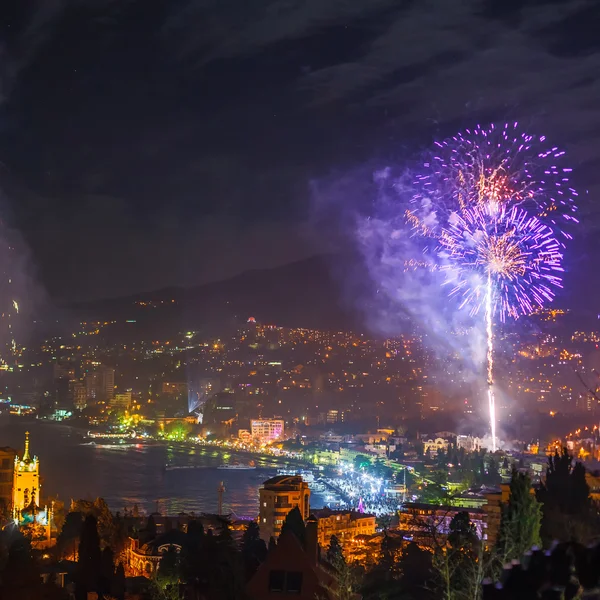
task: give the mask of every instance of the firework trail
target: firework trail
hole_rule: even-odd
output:
[[[498,128],[493,125],[486,129],[479,126],[436,144],[435,154],[423,163],[424,170],[414,180],[415,192],[405,218],[415,233],[427,241],[423,251],[427,266],[445,272],[444,285],[450,286],[450,295],[460,299],[460,309],[467,308],[473,316],[483,310],[487,342],[486,356],[488,396],[492,449],[496,450],[496,427],[494,381],[494,316],[498,315],[501,321],[529,314],[553,300],[556,289],[561,287],[563,250],[571,235],[563,229],[563,225],[578,222],[575,216],[577,191],[569,185],[570,168],[558,165],[565,153],[556,147],[544,148],[545,139],[518,132],[518,123],[511,123]]]

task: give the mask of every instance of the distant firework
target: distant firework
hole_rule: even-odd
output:
[[[561,288],[562,252],[571,235],[563,227],[569,223],[577,223],[576,191],[569,183],[571,168],[560,165],[566,153],[556,147],[544,148],[545,138],[518,132],[517,122],[499,128],[492,125],[485,130],[479,126],[436,144],[433,154],[423,163],[423,169],[414,179],[415,191],[406,218],[415,233],[432,241],[425,245],[423,262],[431,268],[446,271],[446,283],[450,285],[450,295],[459,295],[462,305],[475,314],[484,306],[485,294],[482,289],[490,272],[495,285],[492,308],[503,320],[508,316],[515,318],[532,312],[553,299],[557,288]]]
[[[423,164],[423,170],[414,179],[415,194],[405,216],[415,234],[426,239],[422,262],[429,268],[444,271],[450,295],[460,298],[460,308],[468,308],[472,315],[484,311],[487,345],[487,377],[492,449],[496,450],[496,428],[494,382],[493,315],[515,318],[532,313],[554,299],[556,289],[561,287],[563,250],[571,235],[562,228],[567,224],[579,222],[575,217],[577,192],[569,183],[571,168],[559,165],[566,153],[556,147],[544,148],[545,138],[519,133],[517,122],[498,128],[492,125],[485,130],[479,126],[437,144],[434,152]]]
[[[544,224],[539,218],[530,216],[524,209],[490,204],[463,210],[452,218],[447,226],[441,229],[438,242],[439,253],[449,262],[444,268],[447,272],[446,282],[452,285],[450,295],[460,297],[461,307],[468,306],[473,314],[478,312],[484,304],[488,274],[495,283],[495,293],[492,299],[492,312],[499,314],[502,321],[508,316],[515,318],[529,314],[554,298],[554,288],[561,287],[562,259],[562,245],[557,239],[552,228]]]

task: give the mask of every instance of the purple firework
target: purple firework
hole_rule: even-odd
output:
[[[571,236],[564,228],[568,223],[577,223],[576,191],[569,182],[570,168],[563,165],[565,152],[555,147],[548,147],[544,136],[538,137],[519,132],[517,122],[498,127],[491,125],[485,129],[478,125],[442,142],[436,142],[434,150],[423,163],[423,168],[414,179],[414,191],[406,218],[416,234],[429,240],[424,250],[434,268],[446,271],[447,283],[451,285],[451,294],[461,297],[461,306],[468,306],[472,313],[478,312],[484,301],[486,285],[493,285],[493,313],[499,312],[502,319],[530,313],[553,299],[555,289],[561,286],[562,250]]]

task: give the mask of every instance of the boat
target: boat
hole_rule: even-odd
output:
[[[277,470],[277,475],[293,476],[300,475],[306,483],[313,484],[315,481],[315,474],[311,470],[303,469],[287,469],[281,468]]]
[[[202,466],[200,465],[173,465],[167,464],[164,469],[168,471],[173,470],[197,469],[202,468]]]
[[[234,463],[224,464],[217,467],[217,469],[222,470],[255,470],[256,466],[248,464]]]

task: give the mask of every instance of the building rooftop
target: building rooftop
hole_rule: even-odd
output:
[[[470,508],[458,506],[435,505],[426,503],[408,502],[401,507],[401,512],[408,512],[412,510],[418,510],[429,511],[430,513],[437,512],[445,512],[449,513],[464,512],[475,514],[485,514],[485,511],[481,508]]]
[[[299,485],[303,483],[302,476],[298,475],[280,475],[272,478],[264,482],[263,485],[265,487],[277,486],[279,488],[285,487],[294,488]]]
[[[318,519],[322,518],[326,518],[331,516],[342,515],[349,515],[350,520],[355,520],[367,518],[375,518],[375,515],[366,513],[362,513],[354,510],[333,510],[327,507],[311,511],[311,515]]]

